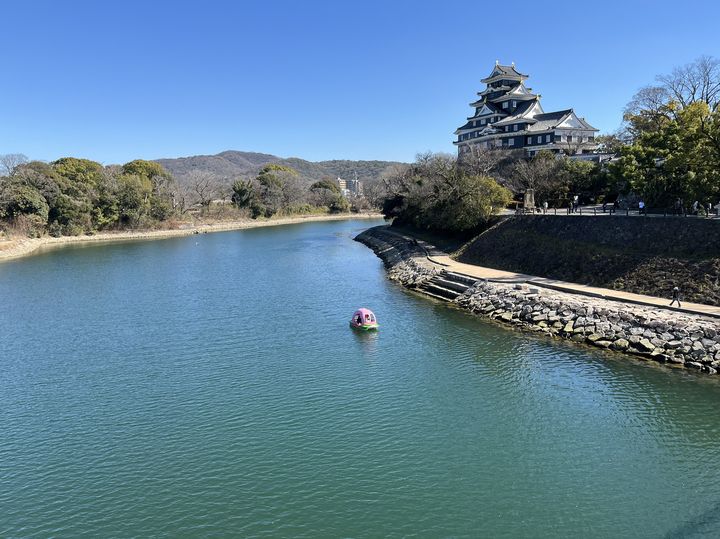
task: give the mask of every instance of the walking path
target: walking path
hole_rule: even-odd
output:
[[[682,301],[682,308],[669,307],[670,298],[662,298],[603,288],[596,287],[518,273],[484,267],[458,262],[452,259],[444,252],[424,241],[417,239],[417,244],[424,248],[427,254],[427,259],[432,263],[442,267],[447,271],[493,282],[518,283],[527,283],[538,287],[551,289],[573,294],[577,294],[595,297],[627,303],[652,306],[663,309],[715,318],[720,318],[720,307],[686,302]],[[404,235],[391,231],[399,236]]]

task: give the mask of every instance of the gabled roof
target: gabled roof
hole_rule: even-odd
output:
[[[556,128],[567,129],[589,130],[598,131],[584,120],[575,114],[573,109],[566,109],[564,110],[541,114],[535,116],[537,122],[528,128],[528,131],[543,131]]]
[[[523,74],[516,70],[514,63],[510,66],[506,66],[496,63],[490,75],[484,79],[481,80],[482,83],[488,83],[497,80],[507,79],[512,80],[528,78],[528,75]]]
[[[542,108],[538,100],[531,101],[526,101],[520,104],[512,115],[497,122],[493,125],[503,126],[521,122],[529,123],[533,123],[537,120],[538,116],[542,116],[543,114]]]
[[[557,127],[561,128],[570,129],[578,129],[600,131],[587,123],[584,119],[577,116],[573,109],[570,109],[567,116],[562,118]]]
[[[482,105],[479,111],[476,111],[476,114],[471,118],[479,118],[483,116],[500,114],[504,114],[497,106],[491,103],[487,102]]]

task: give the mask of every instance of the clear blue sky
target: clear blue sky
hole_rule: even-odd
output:
[[[472,111],[468,106],[497,59],[531,75],[527,84],[542,95],[545,111],[572,107],[604,133],[618,128],[623,107],[639,87],[653,82],[654,77],[705,54],[720,58],[720,1],[695,1],[515,2],[499,3],[490,11],[480,2],[365,1],[236,1],[57,1],[9,0],[3,3],[0,41],[0,153],[23,153],[34,159],[51,160],[68,155],[90,158],[108,164],[131,160],[216,153],[228,149],[257,151],[309,159],[381,159],[410,161],[421,150],[453,152],[453,132]]]

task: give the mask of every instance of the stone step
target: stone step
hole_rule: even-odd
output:
[[[442,274],[444,278],[460,283],[466,284],[468,288],[469,287],[474,285],[478,280],[478,279],[469,276],[448,271],[444,270]]]
[[[460,282],[443,278],[445,276],[435,276],[429,281],[432,283],[448,289],[454,290],[462,294],[470,287],[470,285]]]
[[[436,284],[430,281],[422,285],[420,289],[424,291],[432,294],[441,296],[446,299],[452,301],[461,294],[455,290],[452,290]]]
[[[424,289],[417,289],[420,291],[425,295],[432,297],[436,299],[441,300],[445,302],[451,302],[452,300],[453,299],[447,297],[436,294]]]

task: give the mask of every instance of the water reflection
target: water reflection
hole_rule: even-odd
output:
[[[284,536],[424,536],[679,537],[718,534],[715,500],[720,499],[720,471],[715,463],[720,448],[719,379],[702,378],[511,330],[408,292],[388,281],[379,259],[348,237],[359,223],[318,223],[292,227],[207,235],[195,246],[196,238],[59,250],[1,266],[0,296],[10,308],[0,310],[2,375],[0,379],[1,453],[7,466],[0,471],[1,536],[54,535],[59,527],[69,536],[109,536],[123,528],[130,535],[209,535]],[[361,304],[373,308],[382,326],[378,333],[355,332],[347,326],[350,314]],[[55,508],[39,515],[36,507]]]

